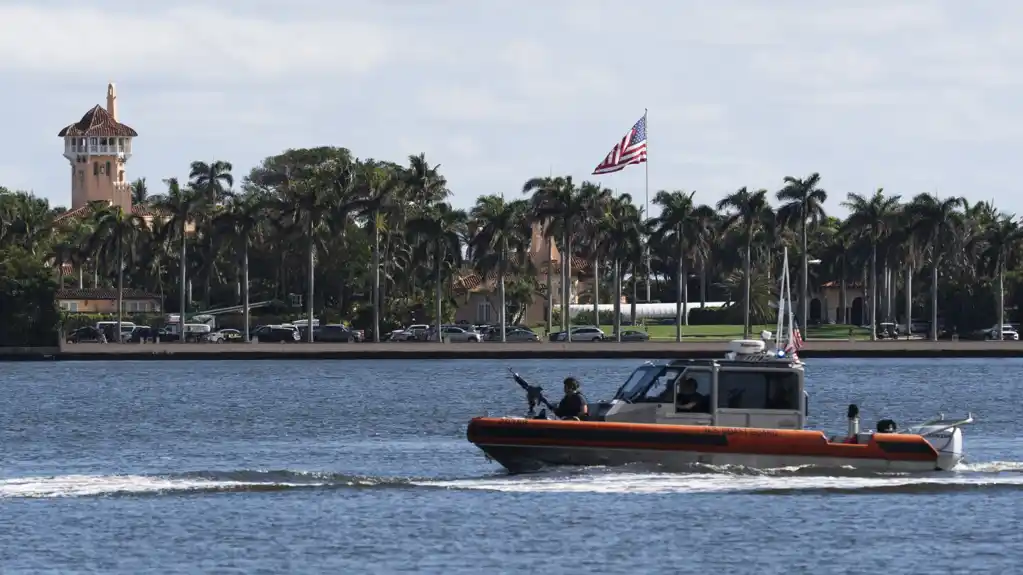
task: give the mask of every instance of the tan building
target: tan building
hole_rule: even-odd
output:
[[[85,288],[83,289],[61,289],[57,291],[56,296],[60,310],[75,313],[116,314],[118,294],[117,289],[109,288]],[[124,288],[123,293],[123,313],[160,313],[162,309],[162,299],[159,295],[132,288]]]
[[[478,324],[483,323],[497,323],[500,318],[498,310],[500,305],[496,273],[485,278],[473,270],[465,270],[455,281],[454,292],[459,304],[455,314],[455,321]],[[528,255],[537,273],[535,279],[537,289],[534,293],[533,300],[527,307],[520,323],[528,326],[543,324],[546,320],[546,298],[540,291],[541,287],[546,288],[548,264],[552,269],[553,303],[556,310],[561,302],[560,252],[550,239],[544,237],[540,225],[534,225]],[[577,303],[580,294],[587,291],[586,283],[590,265],[582,258],[573,258],[569,303]]]
[[[132,140],[139,135],[135,130],[118,121],[116,88],[113,84],[108,84],[106,109],[97,105],[85,113],[79,121],[63,128],[58,134],[64,141],[64,156],[71,163],[71,211],[84,207],[94,201],[107,201],[123,207],[127,211],[131,210],[131,187],[125,171],[125,165],[132,155]]]

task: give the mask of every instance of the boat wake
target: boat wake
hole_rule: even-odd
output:
[[[336,473],[275,470],[203,471],[156,475],[72,475],[0,479],[0,501],[7,499],[81,497],[126,497],[327,489],[426,489],[523,493],[584,493],[647,494],[744,492],[754,494],[796,495],[801,494],[828,494],[939,493],[979,490],[1023,491],[1023,462],[989,462],[961,466],[952,472],[928,474],[868,474],[857,470],[814,469],[808,466],[762,470],[744,468],[701,466],[688,473],[664,473],[648,468],[581,468],[523,475],[494,475],[446,480],[422,478],[376,477]]]
[[[842,469],[823,469],[806,466],[772,469],[757,469],[730,467],[700,466],[689,473],[662,473],[639,469],[623,473],[620,469],[592,468],[571,473],[518,475],[497,478],[433,481],[429,485],[453,488],[513,492],[643,493],[650,494],[673,493],[713,493],[730,492],[779,495],[820,494],[939,493],[978,490],[1023,491],[1023,462],[989,462],[959,466],[954,471],[919,474],[868,473],[850,468]]]

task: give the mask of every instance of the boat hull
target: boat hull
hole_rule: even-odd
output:
[[[873,471],[919,472],[949,469],[959,462],[960,457],[938,452],[923,436],[910,434],[875,434],[859,443],[831,441],[821,431],[764,429],[674,425],[540,420],[517,418],[475,418],[470,422],[466,437],[485,453],[513,473],[533,472],[551,466],[618,466],[632,464],[653,464],[667,471],[685,471],[695,464],[744,466],[755,468],[774,468],[807,465],[829,468],[849,467]]]

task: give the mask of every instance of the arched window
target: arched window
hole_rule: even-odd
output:
[[[94,175],[98,175],[99,173],[99,164],[98,162],[94,162]]]
[[[106,174],[108,174],[111,178],[113,177],[113,173],[111,171],[111,164],[108,160],[106,163]]]

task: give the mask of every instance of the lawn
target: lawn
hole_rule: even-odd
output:
[[[742,338],[743,330],[742,325],[695,325],[682,327],[683,340],[718,341],[724,341]],[[801,335],[807,340],[848,339],[852,335],[856,340],[869,339],[869,330],[862,327],[842,325],[823,325],[812,327]],[[652,325],[646,326],[623,326],[623,330],[630,330],[634,329],[647,332],[652,340],[662,340],[667,341],[674,340],[676,335],[676,327],[672,325]],[[760,332],[767,330],[773,333],[777,325],[771,325],[756,325],[752,327],[751,334],[752,338],[759,339]],[[613,333],[613,326],[607,325],[600,328],[609,335]],[[541,327],[534,330],[546,340],[545,330]]]

